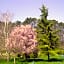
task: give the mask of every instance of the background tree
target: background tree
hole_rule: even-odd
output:
[[[16,26],[20,26],[21,25],[21,21],[17,20],[16,22]]]
[[[5,50],[5,39],[8,38],[9,28],[8,27],[9,25],[8,24],[9,24],[9,22],[11,22],[12,19],[12,14],[10,12],[7,11],[7,12],[5,12],[0,14],[0,20],[2,25],[4,25],[2,26],[3,30],[2,33],[3,33],[3,37],[0,38],[3,38],[2,46],[3,45],[3,50]],[[3,23],[3,24],[2,23]],[[2,40],[1,40],[2,41]]]
[[[21,24],[25,25],[29,24],[33,27],[36,27],[37,25],[38,20],[35,18],[33,18],[29,17],[31,18],[26,18],[24,22]]]
[[[32,53],[37,49],[37,45],[36,34],[35,30],[29,25],[23,26],[25,25],[21,25],[21,26],[14,27],[14,28],[9,35],[9,36],[6,41],[6,48],[8,52],[12,52],[16,54],[21,54],[19,53],[25,54],[26,59],[28,57],[30,53]],[[14,59],[15,61],[15,58]],[[15,62],[14,61],[14,63],[15,63]]]
[[[59,39],[58,35],[56,33],[57,31],[53,29],[53,23],[51,21],[47,20],[48,13],[48,9],[44,6],[42,6],[41,10],[40,8],[41,12],[41,18],[39,22],[38,21],[37,34],[37,39],[39,43],[39,47],[42,51],[44,53],[48,56],[48,61],[50,58],[50,54],[56,54],[56,51],[55,51],[58,47]]]

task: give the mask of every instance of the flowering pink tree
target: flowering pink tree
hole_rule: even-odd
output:
[[[10,52],[19,53],[29,54],[33,52],[37,49],[37,44],[36,35],[37,35],[34,28],[33,28],[29,25],[23,26],[25,25],[20,25],[22,26],[14,27],[13,29],[9,35],[8,39],[6,39],[6,45],[5,45],[7,50]]]

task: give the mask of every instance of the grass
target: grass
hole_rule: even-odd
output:
[[[28,62],[24,61],[26,62],[22,62],[16,61],[16,64],[64,64],[64,62],[57,61],[53,62],[55,61],[50,62],[46,61],[39,61],[35,62],[37,61],[33,62],[35,61]],[[13,61],[7,62],[2,60],[0,63],[1,64],[13,64]]]
[[[57,57],[51,56],[51,57],[50,61],[47,61],[47,58],[44,56],[43,57],[44,59],[30,59],[22,61],[21,60],[23,59],[16,59],[16,64],[64,64],[64,57],[62,56],[55,56]],[[0,64],[14,64],[13,61],[13,59],[12,59],[8,62],[7,63],[6,59],[0,59]],[[46,58],[46,59],[45,59],[45,58]]]
[[[41,61],[35,62],[37,61],[33,62],[35,61],[29,62],[20,62],[16,61],[16,64],[64,64],[64,62],[57,61],[53,62],[54,61],[51,62],[45,61]],[[5,61],[1,61],[0,64],[13,64],[13,62],[12,61],[8,62]]]

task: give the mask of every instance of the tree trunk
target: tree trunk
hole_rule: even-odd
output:
[[[10,59],[10,53],[8,53],[7,60],[8,63]]]
[[[48,51],[48,62],[50,59],[50,55]]]
[[[25,54],[25,58],[27,59],[31,57],[27,54]]]
[[[16,64],[15,60],[15,56],[14,59],[14,64]]]

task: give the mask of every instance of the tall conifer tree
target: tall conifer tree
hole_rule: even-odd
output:
[[[56,51],[55,51],[58,47],[59,38],[57,34],[57,31],[53,29],[53,25],[52,21],[47,20],[48,13],[48,9],[44,6],[42,6],[41,10],[40,8],[41,12],[41,16],[40,21],[39,20],[37,27],[38,25],[37,32],[37,39],[39,43],[39,47],[42,51],[44,53],[48,56],[48,61],[50,58],[50,54],[56,54]]]

